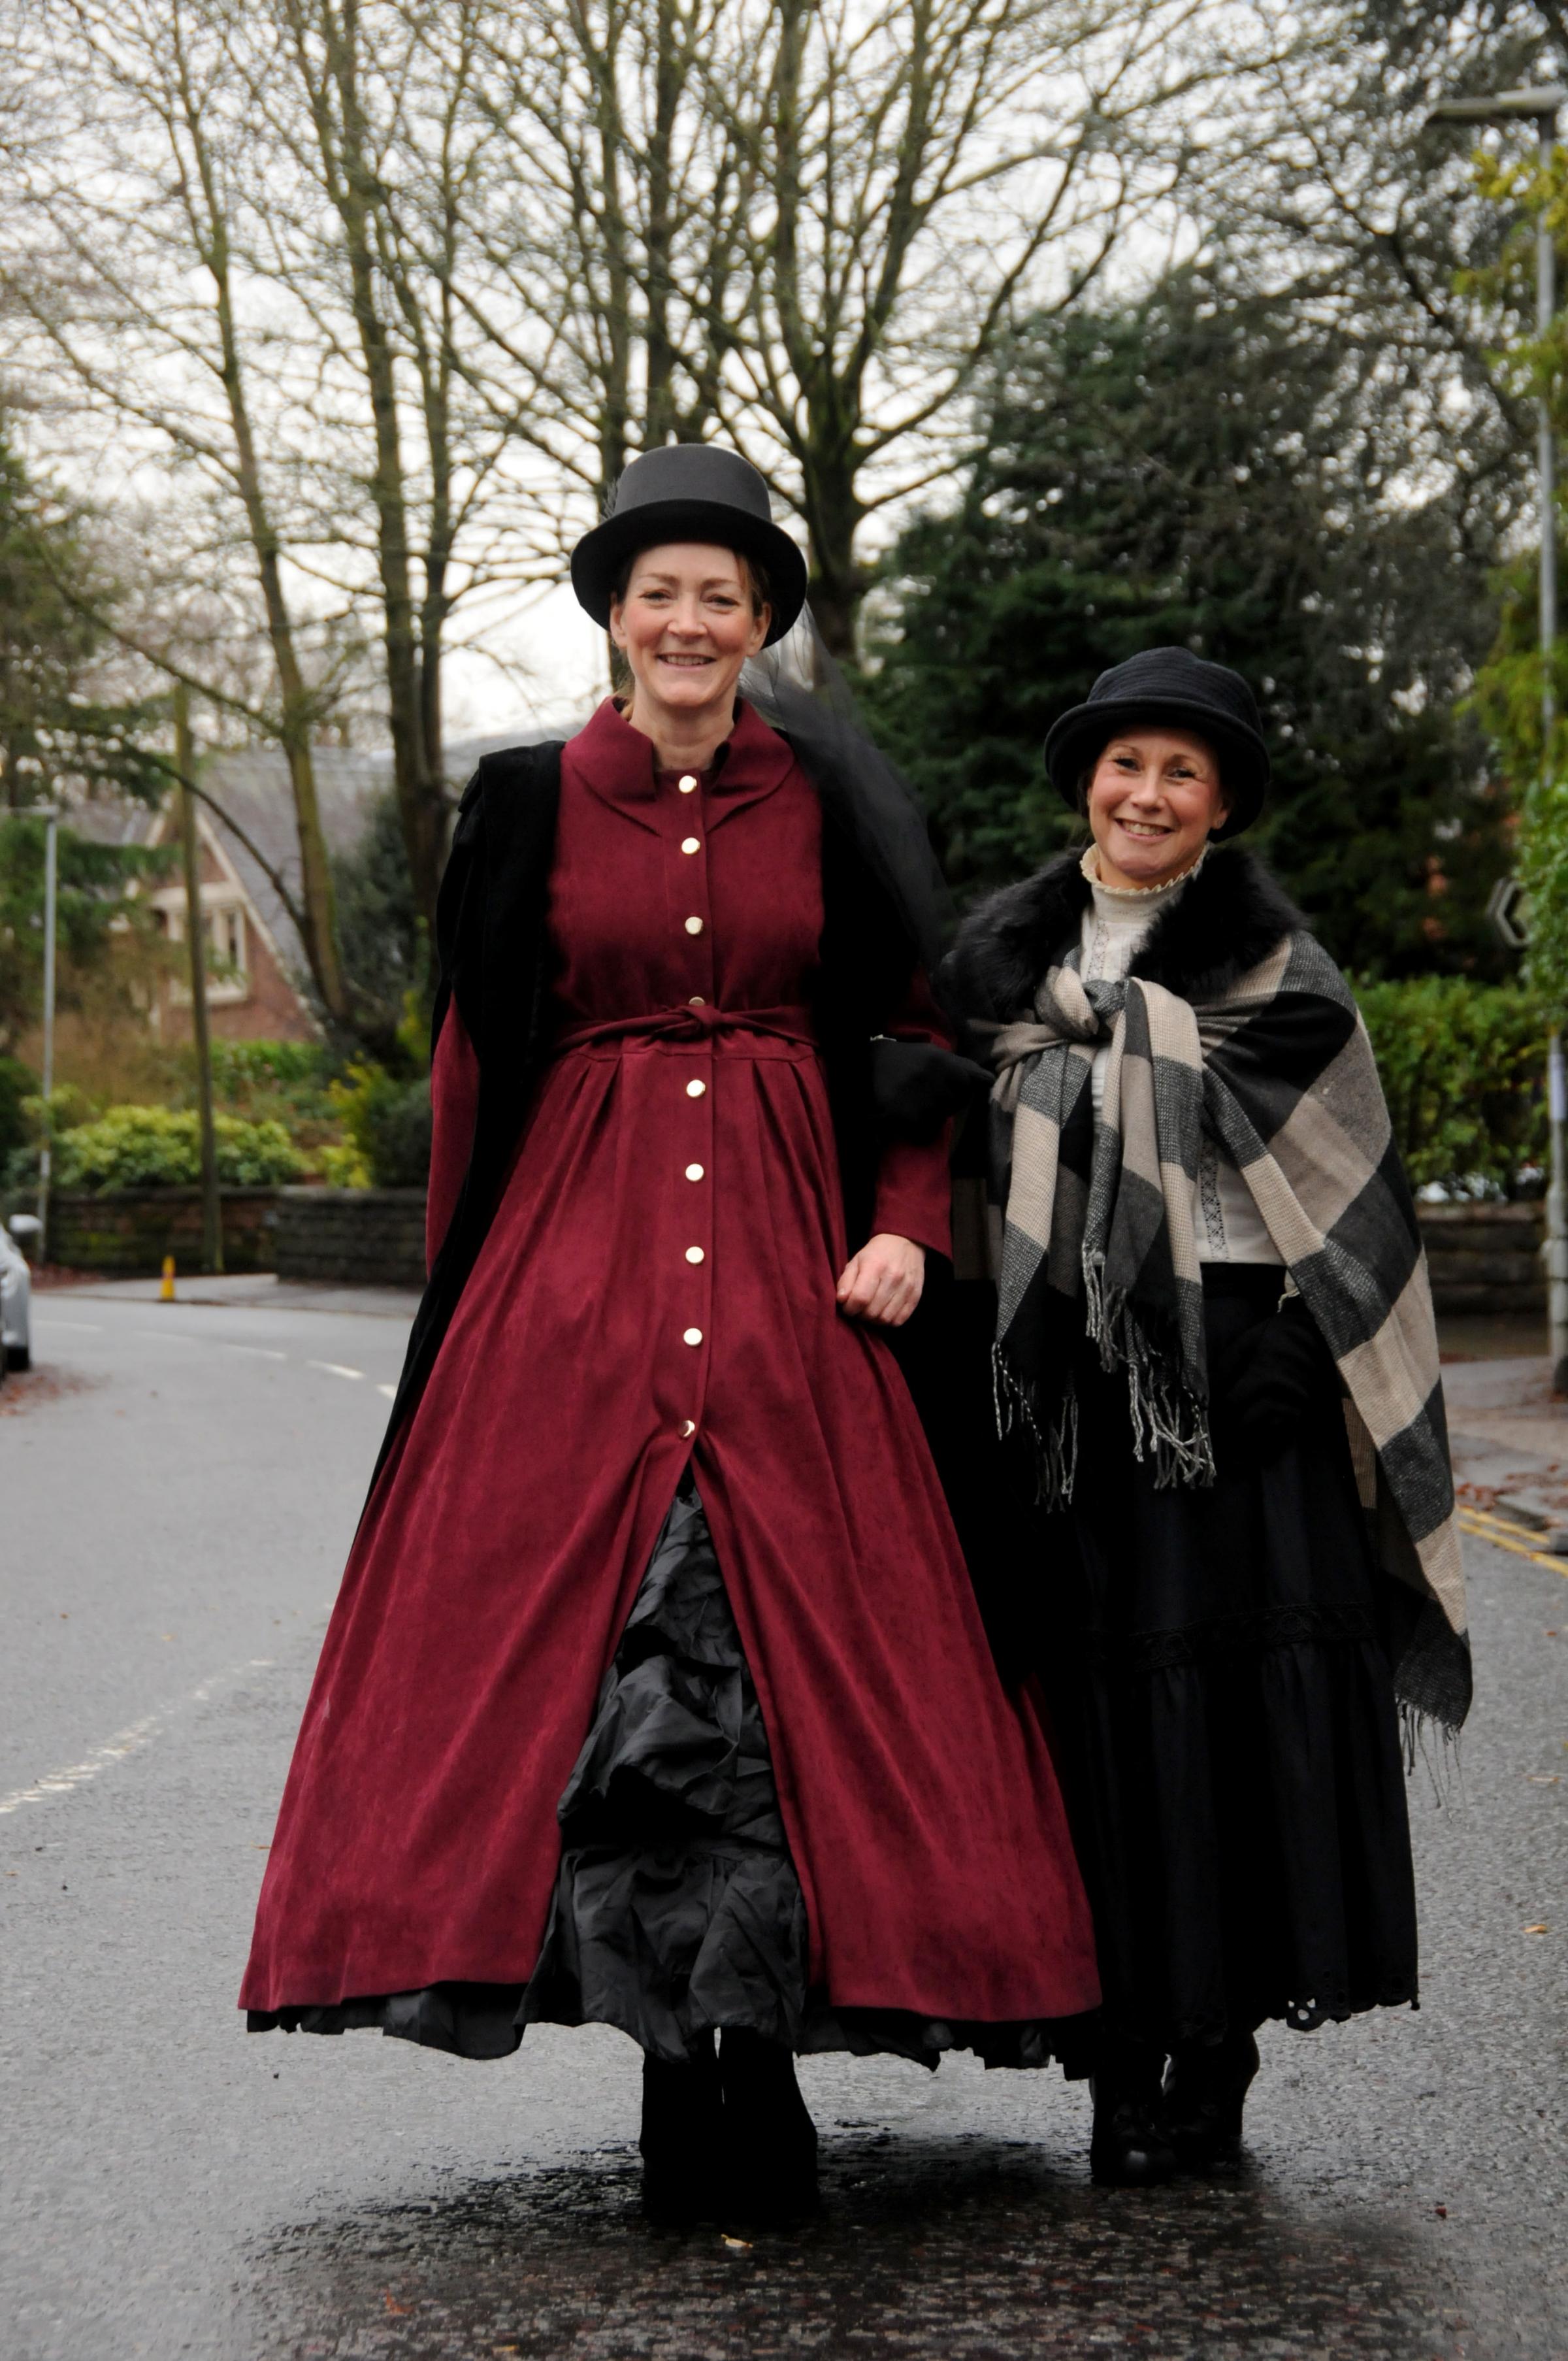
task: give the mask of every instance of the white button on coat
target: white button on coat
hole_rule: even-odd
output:
[[[700,917],[691,915],[685,922],[685,928],[688,935],[698,936],[704,929],[704,923]]]
[[[705,1259],[705,1251],[701,1246],[694,1246],[685,1249],[685,1258],[689,1264],[700,1265]]]
[[[704,1167],[699,1163],[693,1162],[685,1168],[685,1176],[689,1181],[700,1181],[704,1177]]]
[[[688,1097],[696,1099],[705,1094],[707,1086],[701,1079],[692,1079],[686,1085],[686,1093]]]
[[[700,1345],[703,1340],[703,1332],[695,1326],[684,1330],[683,1340],[688,1346],[695,1347]]]
[[[679,791],[684,794],[689,794],[695,791],[698,783],[696,777],[691,774],[684,774],[678,782]]]
[[[700,850],[700,840],[695,837],[688,837],[682,840],[681,849],[685,855],[696,855]]]

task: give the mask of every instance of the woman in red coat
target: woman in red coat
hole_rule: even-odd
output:
[[[999,1686],[924,1434],[887,1339],[920,1300],[927,1255],[948,1252],[948,1184],[939,1122],[876,1130],[877,1100],[903,1115],[939,1074],[941,1027],[920,980],[937,937],[929,860],[867,749],[869,787],[824,759],[808,778],[790,743],[734,697],[742,664],[799,613],[805,572],[754,471],[734,455],[688,445],[644,456],[573,560],[577,595],[624,651],[633,686],[568,743],[488,758],[466,796],[442,897],[431,1213],[433,1268],[389,1437],[326,1640],[285,1794],[242,2000],[256,2028],[376,2026],[472,2057],[514,2050],[528,2021],[615,2023],[644,2048],[644,2204],[657,2219],[789,2214],[815,2198],[815,2133],[793,2080],[793,2051],[887,2048],[927,2061],[961,2041],[997,2062],[1042,2063],[1098,1997],[1087,1912],[1039,1723]]]

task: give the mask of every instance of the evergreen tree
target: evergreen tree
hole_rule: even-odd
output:
[[[0,417],[0,1050],[26,1034],[40,1009],[43,955],[45,824],[31,808],[53,801],[66,811],[99,793],[116,792],[156,803],[167,789],[169,773],[144,743],[157,719],[148,703],[104,693],[104,661],[108,634],[101,620],[115,597],[80,522],[28,474],[5,435]],[[62,825],[59,840],[59,926],[61,1005],[69,1005],[76,973],[103,958],[114,926],[128,917],[147,931],[147,906],[126,903],[126,885],[162,873],[170,855],[93,840]]]
[[[105,695],[103,677],[107,634],[100,617],[114,604],[114,591],[76,517],[30,476],[9,442],[0,415],[0,803],[12,808],[108,787],[157,802],[168,779],[141,744],[152,717],[146,702]]]
[[[1098,672],[1146,646],[1175,642],[1239,669],[1257,694],[1276,761],[1276,788],[1256,839],[1342,961],[1372,972],[1499,972],[1507,959],[1484,919],[1486,895],[1507,862],[1503,806],[1460,702],[1497,627],[1489,583],[1514,502],[1510,485],[1455,473],[1421,499],[1398,479],[1408,455],[1396,367],[1327,324],[1297,293],[1253,293],[1216,268],[1176,270],[1139,303],[1036,324],[1018,336],[981,401],[976,454],[954,511],[916,520],[894,553],[864,689],[872,721],[925,796],[948,872],[961,891],[1025,872],[1069,838],[1072,823],[1046,779],[1041,747],[1051,720],[1084,697]]]

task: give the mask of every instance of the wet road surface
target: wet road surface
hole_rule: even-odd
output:
[[[1568,1581],[1554,1565],[1470,1543],[1480,1701],[1441,1809],[1425,1769],[1411,1784],[1425,1947],[1423,2007],[1304,2037],[1268,2027],[1242,2183],[1106,2194],[1087,2183],[1087,2098],[1053,2076],[990,2075],[958,2059],[931,2077],[896,2060],[807,2060],[801,2078],[824,2136],[826,2214],[801,2235],[745,2242],[648,2233],[636,2213],[637,2053],[613,2033],[537,2028],[512,2061],[460,2063],[375,2037],[244,2037],[233,2002],[267,1841],[303,1696],[401,1353],[396,1318],[286,1308],[153,1306],[111,1292],[38,1299],[37,1379],[0,1390],[0,2353],[5,2361],[121,2361],[122,2356],[448,2361],[510,2354],[608,2361],[781,2356],[1018,2356],[1045,2354],[1568,2356],[1568,2171],[1562,2107],[1568,2005]]]

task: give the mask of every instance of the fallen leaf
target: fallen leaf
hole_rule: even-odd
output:
[[[750,2250],[753,2242],[724,2234],[721,2241],[728,2248],[734,2249]]]
[[[1447,2218],[1447,2207],[1442,2204],[1434,2206],[1434,2213],[1440,2218]]]
[[[391,2316],[406,2316],[411,2309],[396,2301],[389,2293],[383,2295],[386,2313]]]
[[[1547,1922],[1541,1922],[1525,1927],[1521,1931],[1528,1935],[1543,1935],[1550,1930]]]

